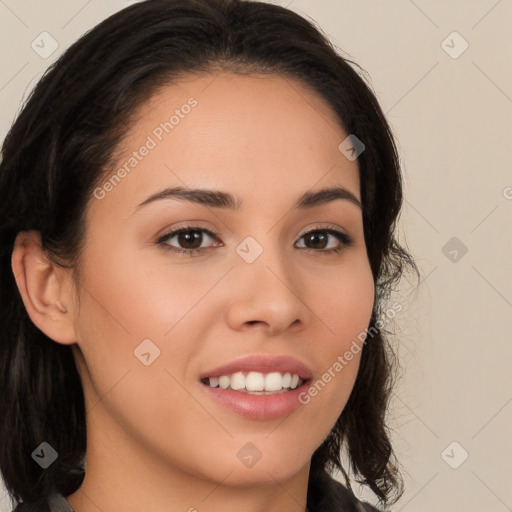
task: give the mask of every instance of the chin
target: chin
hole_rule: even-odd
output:
[[[248,442],[237,453],[235,459],[224,457],[217,459],[215,478],[218,479],[219,474],[226,475],[230,474],[225,483],[232,486],[236,486],[275,485],[276,481],[284,482],[292,478],[307,467],[309,473],[309,465],[311,458],[311,454],[300,449],[300,444],[296,445],[294,450],[286,451],[268,447],[259,450]],[[220,465],[221,459],[225,464]]]

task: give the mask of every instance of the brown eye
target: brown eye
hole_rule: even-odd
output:
[[[322,232],[312,232],[304,235],[304,239],[306,240],[306,244],[310,243],[314,249],[325,249],[328,242],[329,236]]]
[[[208,229],[197,227],[187,227],[189,226],[177,229],[166,234],[159,239],[156,243],[164,246],[168,250],[180,253],[196,254],[209,247],[200,247],[209,239],[217,239],[217,235]],[[176,240],[173,244],[169,242],[174,239]]]
[[[203,237],[200,231],[188,231],[186,232],[181,232],[176,235],[178,243],[181,247],[188,249],[196,249],[200,247],[202,242]]]
[[[304,240],[307,249],[312,249],[312,250],[325,253],[338,252],[344,248],[351,246],[353,242],[352,238],[348,235],[344,233],[331,228],[325,229],[318,229],[310,231],[301,236],[301,240]],[[336,246],[335,240],[339,240]],[[334,244],[329,247],[329,243]]]

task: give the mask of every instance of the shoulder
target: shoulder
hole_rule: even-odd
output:
[[[339,482],[334,479],[325,471],[310,480],[308,488],[308,501],[307,508],[308,512],[384,512],[363,501],[358,500],[352,492]]]

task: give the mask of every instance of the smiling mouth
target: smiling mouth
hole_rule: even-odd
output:
[[[229,375],[223,375],[216,377],[207,377],[200,380],[205,385],[214,388],[227,389],[251,395],[273,395],[286,393],[295,389],[307,382],[296,374],[276,372],[265,373],[257,372],[244,372],[240,371]]]

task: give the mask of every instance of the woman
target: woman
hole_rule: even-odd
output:
[[[372,91],[313,25],[292,11],[270,4],[240,0],[153,0],[136,4],[108,18],[74,44],[42,78],[4,141],[0,171],[1,305],[2,319],[0,469],[18,511],[168,510],[323,511],[378,510],[354,498],[341,453],[345,448],[351,472],[373,491],[384,506],[397,500],[403,487],[384,421],[393,377],[392,358],[382,330],[390,316],[383,302],[408,265],[416,271],[415,263],[393,236],[402,198],[399,162],[392,134]],[[342,471],[346,487],[332,480],[331,470]]]

